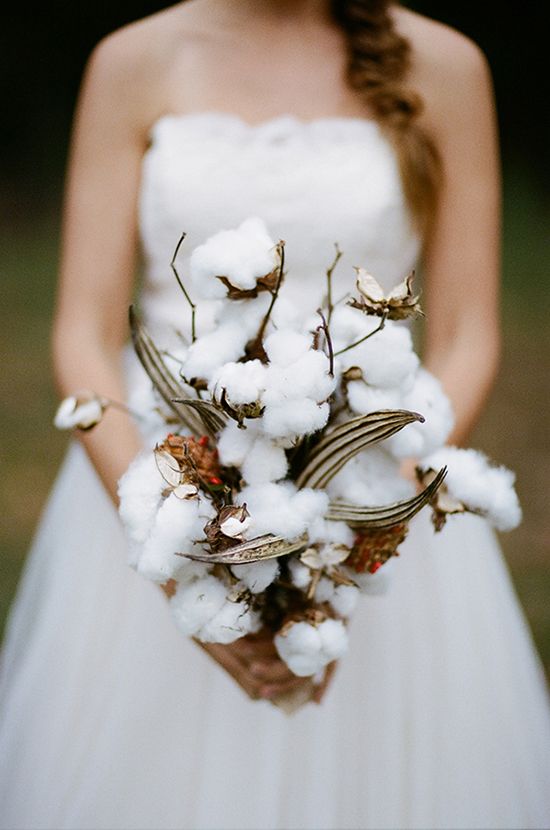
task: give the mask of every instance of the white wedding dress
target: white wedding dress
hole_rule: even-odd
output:
[[[290,718],[267,702],[254,702],[200,649],[176,630],[162,593],[127,567],[124,537],[115,512],[81,448],[71,447],[40,527],[11,617],[3,660],[1,752],[2,828],[138,830],[249,828],[332,830],[355,828],[544,828],[550,825],[550,718],[544,678],[493,533],[479,517],[457,517],[436,537],[426,514],[415,519],[386,596],[363,596],[352,623],[350,647],[321,706],[309,705]],[[164,117],[156,123],[144,162],[140,220],[147,269],[140,306],[158,339],[166,338],[167,326],[187,327],[189,312],[168,265],[181,230],[188,234],[179,264],[183,276],[189,251],[218,229],[234,227],[250,215],[262,216],[274,238],[286,240],[288,276],[284,294],[305,312],[315,308],[325,289],[324,273],[337,240],[345,253],[335,275],[335,297],[352,287],[352,265],[364,265],[389,286],[408,273],[420,248],[410,226],[394,154],[376,123],[361,118],[329,118],[307,123],[286,115],[253,127],[230,115],[209,113]],[[131,366],[131,385],[148,382],[140,367]]]

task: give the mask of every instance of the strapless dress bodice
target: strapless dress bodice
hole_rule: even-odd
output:
[[[219,230],[235,227],[251,215],[263,218],[273,239],[286,241],[287,278],[283,289],[287,299],[312,311],[319,303],[326,288],[325,271],[333,258],[335,241],[345,253],[334,276],[334,290],[342,295],[354,287],[353,265],[364,265],[387,287],[405,277],[418,257],[419,243],[403,193],[397,160],[392,146],[375,121],[358,117],[328,117],[306,122],[287,114],[253,126],[236,116],[219,112],[162,116],[152,127],[149,147],[144,157],[139,209],[140,229],[145,265],[141,307],[153,326],[172,324],[181,329],[184,313],[182,298],[170,268],[171,257],[182,231],[187,235],[178,260],[178,268],[184,280],[190,251]]]

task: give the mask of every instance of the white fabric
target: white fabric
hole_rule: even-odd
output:
[[[492,532],[479,517],[453,517],[442,534],[434,536],[427,515],[418,516],[402,549],[389,594],[362,598],[352,624],[350,648],[321,707],[310,705],[289,718],[266,702],[251,702],[203,651],[177,633],[160,590],[128,569],[124,539],[115,513],[82,450],[76,444],[70,449],[39,530],[12,614],[4,653],[0,742],[2,828],[86,830],[143,830],[243,828],[295,829],[396,828],[545,828],[550,821],[550,720],[544,678]],[[162,118],[155,127],[145,162],[140,216],[148,268],[142,302],[153,326],[172,321],[185,329],[189,316],[167,265],[181,229],[189,232],[187,251],[221,227],[232,227],[253,213],[265,218],[272,234],[287,240],[289,280],[284,292],[299,310],[311,309],[324,288],[323,274],[336,239],[347,254],[336,279],[335,297],[348,286],[350,264],[364,265],[388,283],[399,280],[413,263],[419,246],[409,227],[394,156],[375,123],[359,119],[325,119],[306,124],[287,116],[252,128],[233,116],[210,114]]]

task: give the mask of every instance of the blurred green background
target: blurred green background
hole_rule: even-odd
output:
[[[2,171],[0,190],[0,270],[4,294],[0,310],[4,387],[0,415],[3,463],[0,490],[2,500],[0,626],[6,617],[33,530],[63,454],[67,439],[50,426],[56,400],[51,381],[49,334],[56,273],[61,192],[71,116],[82,69],[89,51],[101,36],[126,22],[162,8],[164,4],[133,2],[80,5],[64,2],[14,8],[0,36],[5,69],[2,75],[3,128],[0,132]],[[504,169],[504,287],[503,310],[505,349],[502,369],[493,396],[471,443],[518,472],[518,488],[525,515],[521,528],[502,538],[505,553],[544,662],[550,668],[550,511],[548,507],[550,472],[549,408],[550,350],[550,298],[547,263],[550,202],[547,193],[550,137],[543,110],[548,97],[546,68],[542,66],[544,22],[541,3],[520,14],[515,3],[477,6],[446,2],[413,2],[408,6],[455,26],[475,39],[487,53],[493,70],[501,128]]]

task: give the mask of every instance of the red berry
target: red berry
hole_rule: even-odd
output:
[[[223,484],[222,480],[218,477],[210,477],[208,480],[210,484],[215,485],[213,486],[218,486]]]
[[[382,563],[380,562],[374,562],[373,564],[369,566],[368,571],[372,574],[376,573],[382,565]]]
[[[209,440],[208,436],[204,435],[199,439],[198,443],[201,447],[205,447],[208,446]]]

